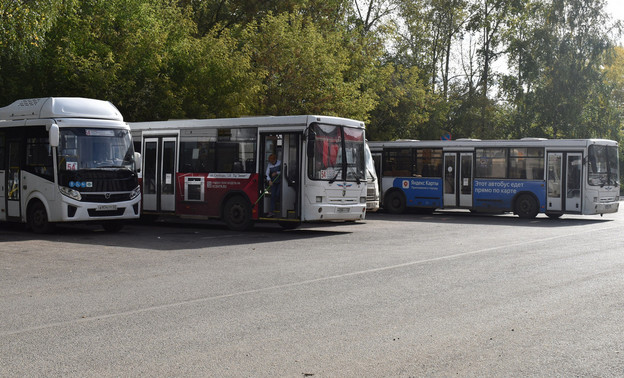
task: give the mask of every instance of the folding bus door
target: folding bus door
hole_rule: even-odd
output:
[[[175,188],[177,156],[177,137],[148,137],[144,139],[144,152],[143,161],[144,165],[143,174],[143,208],[145,211],[166,212],[175,212],[175,197],[176,193]]]
[[[458,203],[457,202],[457,153],[444,153],[444,170],[443,174],[444,178],[443,188],[444,192],[443,198],[444,202],[444,207],[456,207]]]
[[[581,212],[581,201],[582,195],[581,191],[582,187],[582,153],[568,153],[566,156],[566,177],[565,208],[566,212]]]
[[[472,207],[473,195],[473,152],[448,152],[444,154],[444,207]]]
[[[6,177],[3,183],[5,187],[6,207],[7,211],[6,220],[10,220],[19,221],[21,218],[21,177],[22,173],[21,170],[22,152],[21,148],[22,144],[22,139],[15,139],[7,138],[7,142],[6,146],[7,150],[7,157],[5,163],[6,169],[5,173]]]
[[[299,133],[285,133],[273,132],[269,133],[261,132],[260,135],[261,145],[263,149],[259,166],[260,168],[260,175],[263,182],[265,177],[265,173],[269,163],[268,159],[271,154],[275,154],[277,158],[281,163],[281,176],[276,181],[276,185],[280,186],[279,191],[269,190],[265,185],[266,193],[262,202],[261,218],[269,211],[271,196],[277,196],[274,200],[276,207],[273,211],[275,212],[275,217],[279,219],[298,220],[301,218],[301,193],[300,189],[301,161],[301,151],[300,149],[301,137]]]
[[[546,211],[562,211],[562,176],[563,166],[562,168],[563,153],[559,152],[548,152],[547,157],[547,204]]]
[[[473,188],[472,190],[473,182],[473,152],[465,152],[460,154],[460,176],[458,184],[459,202],[459,206],[464,207],[472,207],[473,195]]]
[[[578,152],[548,152],[547,197],[547,211],[581,213],[582,183],[582,153]]]

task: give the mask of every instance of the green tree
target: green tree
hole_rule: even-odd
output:
[[[250,23],[258,21],[270,14],[292,13],[297,12],[308,17],[310,21],[326,27],[338,24],[343,24],[350,0],[179,0],[179,7],[187,7],[191,9],[193,19],[197,25],[199,37],[212,33],[218,33],[222,31],[248,25]]]
[[[595,115],[606,103],[596,103],[599,99],[598,93],[604,93],[604,77],[602,68],[606,61],[607,53],[612,47],[611,35],[614,25],[604,12],[604,0],[556,0],[548,3],[540,1],[529,3],[525,9],[527,13],[522,20],[524,28],[517,25],[515,34],[510,40],[510,54],[513,74],[507,77],[504,85],[508,98],[515,107],[515,135],[526,135],[556,138],[566,137],[573,138],[596,136],[595,132],[603,127]]]
[[[401,66],[394,66],[388,65],[387,68],[392,70],[391,74],[384,87],[379,93],[379,102],[371,114],[371,121],[367,133],[367,139],[373,140],[414,139],[420,138],[425,139],[437,138],[442,135],[442,130],[425,129],[430,116],[432,101],[426,84],[421,81],[418,68],[414,67],[409,68]]]
[[[374,93],[361,89],[371,81],[364,76],[354,76],[350,70],[354,55],[364,51],[362,46],[349,45],[341,33],[330,30],[320,31],[314,23],[307,22],[307,18],[298,13],[285,13],[277,15],[270,14],[256,24],[250,25],[246,30],[244,39],[246,47],[251,51],[252,64],[257,75],[262,81],[262,96],[255,110],[256,114],[284,115],[301,114],[323,114],[349,117],[366,120],[368,113],[374,106]],[[355,51],[350,51],[347,46],[355,48]]]
[[[190,49],[180,59],[176,59],[177,64],[174,71],[179,73],[179,77],[172,77],[177,82],[182,83],[183,91],[178,93],[182,101],[185,112],[184,116],[191,118],[207,118],[230,117],[254,115],[257,105],[261,99],[262,83],[259,76],[255,74],[252,66],[250,49],[246,48],[239,48],[239,41],[231,36],[229,30],[220,31],[214,30],[208,35],[193,41]]]
[[[40,80],[45,86],[41,91],[59,96],[68,95],[108,99],[117,105],[127,119],[156,119],[183,114],[178,96],[178,84],[172,80],[171,68],[174,60],[184,58],[180,53],[188,50],[188,38],[194,27],[186,15],[166,2],[151,0],[109,0],[77,1],[65,7],[59,20],[50,31],[44,51],[46,66],[40,69],[46,75]]]
[[[53,0],[14,0],[14,1],[0,1],[0,89],[0,104],[4,105],[15,100],[15,93],[22,93],[26,96],[32,96],[35,91],[32,84],[24,78],[37,77],[37,72],[33,68],[34,64],[40,60],[41,46],[45,44],[46,34],[56,18],[58,5]]]

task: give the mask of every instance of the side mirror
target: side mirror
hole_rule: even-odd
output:
[[[60,139],[60,135],[59,128],[57,124],[53,124],[50,126],[49,133],[49,143],[51,147],[58,147]]]
[[[134,157],[136,169],[136,173],[141,172],[142,162],[141,154],[137,152],[134,152]]]

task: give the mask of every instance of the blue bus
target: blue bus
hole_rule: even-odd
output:
[[[517,140],[491,140],[461,139],[450,141],[434,141],[402,140],[386,142],[369,142],[369,146],[378,169],[379,183],[381,191],[381,207],[391,213],[400,213],[411,207],[426,212],[432,212],[436,209],[466,209],[476,212],[500,213],[511,212],[522,218],[535,218],[540,212],[552,218],[558,218],[565,214],[581,214],[588,215],[618,212],[620,187],[618,145],[616,141],[599,139],[580,139],[554,140],[538,138],[525,138]]]

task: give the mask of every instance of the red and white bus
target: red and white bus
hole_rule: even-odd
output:
[[[252,226],[255,221],[276,221],[285,228],[295,228],[302,222],[331,221],[352,221],[364,219],[366,207],[365,126],[361,121],[334,117],[305,115],[301,116],[259,117],[192,120],[181,120],[129,123],[138,150],[142,153],[142,168],[143,216],[172,215],[183,218],[207,219],[220,218],[232,229],[243,230]],[[281,164],[280,179],[270,184],[265,174],[272,153]],[[274,214],[268,215],[270,205],[269,185],[279,186],[279,196]]]

